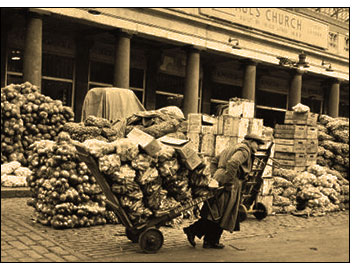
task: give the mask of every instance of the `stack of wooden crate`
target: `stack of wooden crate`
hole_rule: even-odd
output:
[[[303,171],[310,165],[316,164],[318,148],[318,136],[317,119],[318,115],[309,112],[303,113],[299,113],[291,111],[286,111],[284,124],[276,124],[274,133],[275,141],[275,151],[274,158],[279,164],[281,168],[290,169],[298,171]]]

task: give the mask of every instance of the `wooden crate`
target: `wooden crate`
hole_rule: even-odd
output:
[[[306,166],[306,159],[296,160],[291,160],[281,159],[275,158],[275,159],[280,165],[289,166]]]
[[[285,114],[285,118],[284,123],[287,124],[298,124],[303,125],[316,126],[317,124],[318,114],[309,112],[307,113],[297,113],[293,111],[287,111]]]
[[[302,153],[295,153],[279,152],[275,151],[274,156],[276,159],[289,160],[295,161],[296,160],[304,160],[306,158],[306,154]]]
[[[279,168],[291,170],[298,172],[302,172],[306,170],[306,166],[294,166],[284,165],[280,164],[279,167]]]
[[[251,133],[255,134],[259,136],[262,136],[263,130],[263,119],[251,118],[249,120],[248,133],[251,134]]]
[[[238,136],[239,130],[239,125],[240,119],[241,118],[228,115],[224,115],[223,118],[223,135],[228,136]]]
[[[315,154],[307,154],[306,161],[306,166],[308,166],[315,165],[317,160],[317,153],[313,153]]]
[[[275,127],[274,133],[274,137],[276,138],[283,139],[306,139],[307,137],[307,126],[305,125],[285,125],[277,124]]]
[[[215,135],[213,134],[207,133],[209,134],[203,134],[201,138],[201,142],[200,153],[207,156],[214,156],[215,152]]]
[[[308,126],[307,129],[307,138],[310,139],[318,139],[318,127],[310,126]]]
[[[201,128],[201,134],[214,134],[214,129],[213,125],[202,125]]]
[[[202,124],[202,114],[200,113],[189,113],[188,116],[188,121],[189,125],[196,125],[201,126]]]
[[[317,126],[318,114],[316,113],[309,113],[309,115],[307,121],[307,125],[312,126]]]
[[[247,118],[240,118],[239,121],[238,135],[236,135],[240,138],[244,138],[248,133],[249,123],[249,119]]]
[[[306,150],[307,141],[304,139],[275,139],[275,151],[282,152],[283,152],[304,153]]]
[[[306,149],[306,153],[311,153],[311,154],[319,152],[318,151],[318,140],[316,139],[308,139],[307,142]]]
[[[190,132],[188,133],[187,134],[187,138],[190,139],[191,149],[192,149],[196,152],[198,153],[199,152],[200,142],[200,133]]]
[[[234,98],[233,98],[229,100],[228,114],[232,116],[241,117],[252,118],[254,117],[255,105],[254,101],[246,99]]]

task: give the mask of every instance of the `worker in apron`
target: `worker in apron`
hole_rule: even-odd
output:
[[[222,191],[203,205],[200,214],[201,218],[193,224],[183,229],[191,246],[196,246],[195,239],[195,235],[200,239],[204,236],[203,244],[203,248],[208,248],[221,249],[225,246],[219,242],[224,229],[231,232],[240,230],[239,212],[239,208],[241,196],[242,184],[246,179],[252,169],[253,159],[255,153],[260,145],[264,144],[264,140],[259,136],[254,134],[245,135],[245,139],[240,143],[230,146],[225,149],[211,161],[211,174],[213,178],[210,183],[209,187],[223,187]]]

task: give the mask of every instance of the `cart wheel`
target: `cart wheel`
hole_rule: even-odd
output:
[[[267,215],[267,210],[264,204],[260,203],[256,203],[253,208],[253,209],[255,212],[253,213],[256,218],[256,219],[260,220],[264,219]]]
[[[163,239],[163,235],[161,231],[155,228],[148,228],[140,234],[139,239],[139,243],[142,250],[147,253],[155,253],[162,247],[164,238]]]
[[[127,238],[133,242],[133,243],[137,243],[139,239],[140,233],[138,232],[136,232],[127,228],[125,229],[127,230],[125,230]]]
[[[240,203],[239,210],[239,221],[242,222],[246,220],[247,218],[247,209],[245,205],[241,204]]]

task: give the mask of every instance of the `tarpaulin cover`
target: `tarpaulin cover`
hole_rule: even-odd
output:
[[[135,94],[132,90],[120,88],[94,88],[89,90],[84,100],[82,108],[82,112],[81,121],[84,121],[88,116],[92,115],[110,120],[111,121],[121,118],[125,118],[130,116],[135,113],[141,111],[145,111],[144,107]]]

